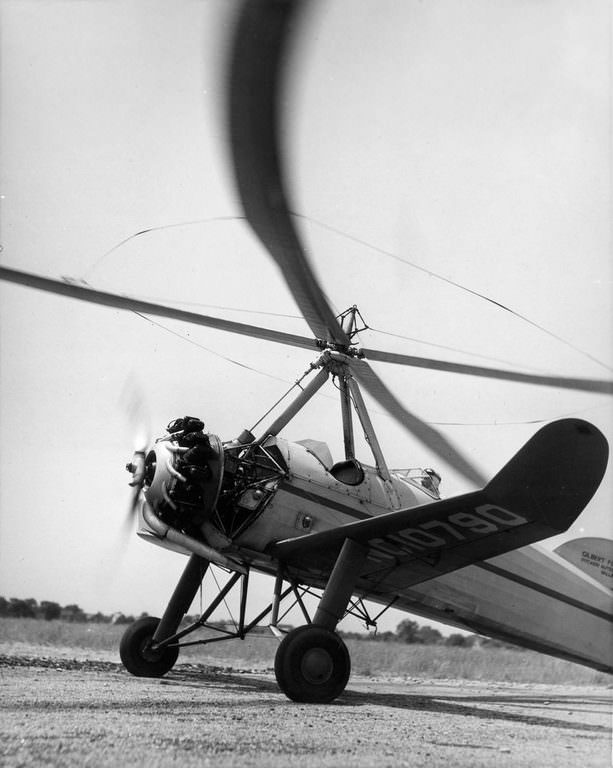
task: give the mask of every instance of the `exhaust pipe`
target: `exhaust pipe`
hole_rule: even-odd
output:
[[[142,506],[142,514],[145,522],[158,538],[167,540],[173,544],[180,546],[201,557],[217,565],[232,571],[244,574],[247,573],[247,568],[242,564],[222,554],[216,550],[190,536],[182,533],[171,527],[158,518],[149,504],[145,500]]]

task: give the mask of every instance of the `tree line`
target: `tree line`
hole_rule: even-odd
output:
[[[76,604],[70,604],[63,606],[56,602],[44,600],[40,602],[32,598],[22,599],[13,597],[8,599],[0,596],[0,617],[43,619],[47,621],[60,619],[66,621],[80,623],[90,622],[99,623],[131,623],[135,620],[135,616],[126,616],[120,612],[110,615],[99,612],[91,614],[87,613]]]
[[[495,643],[498,647],[503,644],[473,635],[465,635],[461,633],[455,633],[445,636],[437,629],[428,625],[420,625],[415,620],[405,619],[398,624],[395,631],[378,632],[374,635],[339,631],[340,635],[346,639],[372,639],[382,642],[400,642],[408,644],[427,645],[441,645],[457,647],[473,647],[478,644],[482,645]]]
[[[82,623],[88,622],[97,623],[128,624],[148,614],[143,613],[136,617],[118,612],[110,615],[99,612],[91,614],[84,611],[75,603],[63,606],[56,602],[44,600],[40,602],[34,599],[5,598],[0,596],[0,617],[41,619],[46,621],[59,620]],[[458,632],[445,636],[437,629],[428,625],[421,625],[409,618],[400,621],[395,631],[388,631],[369,634],[339,631],[340,635],[346,639],[362,640],[367,639],[383,642],[400,642],[408,644],[429,645],[442,645],[456,647],[468,647],[481,646],[518,648],[509,644],[475,635],[466,635]],[[196,622],[199,616],[186,616],[184,622]],[[225,626],[226,622],[221,621],[209,623]]]

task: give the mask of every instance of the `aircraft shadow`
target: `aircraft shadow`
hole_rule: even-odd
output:
[[[550,711],[581,712],[599,710],[610,706],[610,699],[605,696],[549,695],[538,696],[531,693],[526,695],[505,693],[486,695],[449,695],[444,693],[428,694],[369,691],[365,692],[353,690],[349,687],[330,707],[350,707],[372,705],[447,715],[475,717],[490,720],[511,722],[598,734],[609,734],[609,729],[602,725],[576,722],[533,714],[534,708],[543,707]],[[169,685],[189,686],[198,688],[209,685],[222,686],[226,685],[240,691],[268,694],[287,702],[274,680],[264,678],[262,673],[210,672],[191,671],[187,672],[174,671],[163,681]],[[518,708],[530,708],[531,712],[510,712],[492,708],[487,704],[513,706]]]
[[[348,689],[331,705],[294,704],[288,701],[279,689],[270,671],[242,672],[220,668],[199,666],[185,669],[179,665],[166,676],[157,680],[158,685],[182,689],[221,689],[254,694],[238,702],[234,697],[215,700],[215,707],[229,710],[257,708],[264,706],[298,706],[306,717],[310,708],[317,709],[324,706],[333,714],[335,708],[348,708],[366,706],[376,706],[462,717],[475,717],[486,720],[511,722],[581,732],[587,737],[608,736],[610,730],[602,725],[577,722],[532,714],[534,709],[541,707],[580,714],[607,711],[610,705],[610,698],[603,696],[552,695],[516,694],[501,691],[500,694],[450,695],[444,692],[423,694],[413,692],[363,691]],[[133,678],[116,663],[103,671],[133,680],[135,684],[145,678]],[[143,699],[143,706],[167,712],[168,704],[161,695],[158,703],[152,705],[149,698]],[[38,702],[24,702],[22,708],[49,711],[49,701],[42,700]],[[115,701],[112,709],[132,711],[139,704],[132,699],[125,702]],[[59,709],[83,708],[82,701],[61,701]],[[511,712],[493,708],[487,704],[530,709],[532,712]],[[108,700],[87,703],[89,709],[108,709]],[[191,694],[184,704],[191,706],[194,700]],[[0,711],[5,707],[0,701]],[[174,704],[181,703],[174,698]]]
[[[360,692],[348,689],[339,700],[340,704],[355,706],[376,704],[376,705],[456,716],[467,716],[490,720],[502,721],[587,732],[608,734],[609,730],[606,726],[576,722],[538,715],[530,713],[502,711],[483,705],[512,705],[519,708],[533,708],[542,707],[551,711],[562,710],[566,712],[585,712],[588,704],[590,710],[610,705],[610,701],[603,697],[596,697],[534,696],[484,695],[457,696],[443,693],[422,695],[414,693]]]

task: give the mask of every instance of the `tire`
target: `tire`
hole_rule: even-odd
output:
[[[349,652],[344,642],[336,633],[318,626],[308,625],[293,630],[286,635],[279,646],[275,658],[275,675],[280,688],[287,697],[293,701],[305,703],[329,703],[342,693],[349,679],[351,666]]]
[[[179,655],[179,647],[168,647],[155,651],[150,649],[152,638],[160,622],[160,618],[150,617],[144,617],[130,625],[123,635],[120,644],[120,658],[127,671],[138,677],[161,677],[173,667]]]

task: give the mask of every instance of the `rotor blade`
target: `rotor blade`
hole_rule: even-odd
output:
[[[476,467],[452,445],[450,441],[435,429],[410,412],[405,407],[386,386],[368,364],[363,360],[352,359],[350,365],[351,369],[362,386],[385,410],[428,448],[433,451],[468,480],[480,488],[485,485],[486,479]]]
[[[402,365],[455,373],[530,384],[598,393],[613,394],[613,381],[597,379],[586,379],[532,374],[464,364],[447,362],[438,360],[363,348],[361,350],[368,360],[386,362]]]
[[[229,92],[229,136],[236,183],[247,220],[282,272],[286,282],[303,316],[316,337],[345,345],[350,344],[327,301],[304,252],[290,215],[281,155],[279,133],[282,72],[299,2],[295,0],[247,0],[243,6],[237,26],[231,54]]]
[[[191,312],[115,294],[94,290],[78,284],[44,277],[34,274],[0,266],[0,280],[2,280],[100,305],[137,312],[144,314],[169,318],[256,338],[296,347],[312,350],[316,347],[314,340],[310,338]]]

